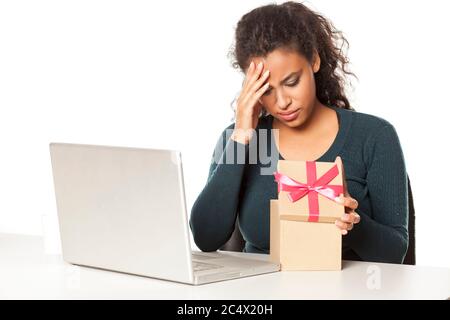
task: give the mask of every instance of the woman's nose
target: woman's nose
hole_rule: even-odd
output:
[[[290,104],[290,99],[281,92],[280,91],[277,95],[277,104],[280,109],[286,109]]]

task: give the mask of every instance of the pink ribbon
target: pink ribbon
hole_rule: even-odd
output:
[[[305,184],[294,180],[289,177],[278,172],[274,173],[276,182],[278,182],[278,192],[283,191],[289,192],[288,197],[291,202],[294,202],[302,198],[308,193],[309,213],[308,222],[318,222],[319,216],[319,206],[318,195],[319,193],[329,199],[335,201],[335,198],[339,196],[343,191],[343,186],[339,185],[329,185],[329,183],[340,173],[336,164],[318,179],[316,177],[316,163],[313,161],[306,161],[307,184]]]

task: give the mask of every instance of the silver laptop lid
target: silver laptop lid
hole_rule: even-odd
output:
[[[189,283],[193,282],[191,255],[181,160],[181,155],[178,151],[59,143],[50,143],[50,149],[58,215],[64,261],[76,264]]]

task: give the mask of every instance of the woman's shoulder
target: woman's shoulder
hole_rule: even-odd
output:
[[[353,110],[343,109],[340,110],[341,114],[351,119],[351,124],[349,130],[350,131],[348,142],[350,141],[355,144],[362,145],[365,151],[366,157],[373,158],[373,153],[377,150],[392,150],[390,152],[401,150],[401,145],[399,136],[393,124],[386,119],[380,116]]]
[[[381,116],[359,111],[347,109],[339,109],[340,114],[351,119],[351,132],[354,134],[358,134],[361,136],[371,136],[375,134],[384,130],[395,130],[393,124],[385,118],[381,117]]]
[[[352,117],[354,122],[357,122],[361,124],[370,126],[371,127],[379,127],[392,126],[392,124],[385,118],[381,117],[381,116],[368,113],[355,110],[344,109],[340,109],[341,113],[351,114]]]

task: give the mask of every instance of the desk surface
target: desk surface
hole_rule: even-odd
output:
[[[348,261],[343,261],[343,270],[336,272],[279,272],[197,286],[183,284],[84,267],[73,266],[63,261],[60,255],[48,255],[44,253],[44,242],[42,237],[0,234],[0,299],[368,299],[446,299],[450,297],[450,269],[442,268]],[[257,259],[268,259],[267,255],[236,253]]]

